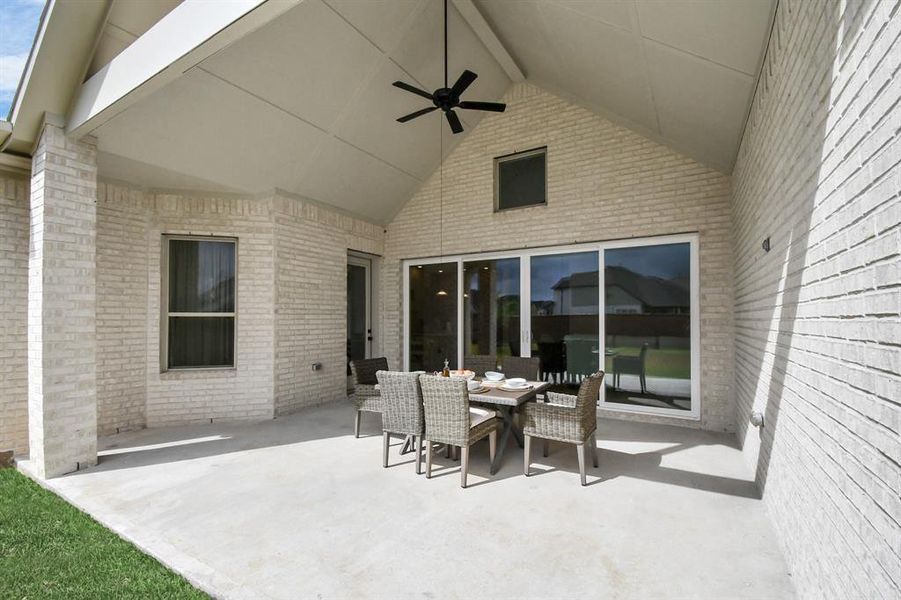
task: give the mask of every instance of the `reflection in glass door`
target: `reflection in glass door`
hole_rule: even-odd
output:
[[[458,360],[458,284],[457,280],[458,268],[456,262],[416,265],[408,267],[409,287],[409,312],[408,316],[409,338],[409,370],[437,371],[443,368],[444,361],[448,360],[451,368],[456,368]]]
[[[626,406],[691,411],[692,407],[692,267],[690,242],[604,249],[604,265],[606,384],[605,403]]]
[[[531,256],[530,265],[531,355],[540,357],[543,377],[554,384],[553,389],[573,394],[583,378],[599,370],[599,310],[598,251]]]
[[[371,332],[370,270],[371,260],[354,256],[349,256],[347,267],[347,362],[369,357],[372,337]],[[350,376],[349,363],[347,369],[347,375]]]
[[[404,356],[406,369],[433,371],[441,369],[446,358],[453,369],[461,364],[487,364],[480,356],[495,356],[500,364],[506,356],[540,357],[542,378],[550,383],[550,390],[575,394],[584,377],[601,369],[607,374],[601,400],[608,409],[698,418],[700,413],[699,373],[698,240],[695,233],[639,240],[601,242],[551,249],[547,248],[471,256],[443,257],[446,262],[429,264],[420,260],[405,262]]]
[[[510,258],[468,261],[463,264],[464,363],[468,362],[465,357],[484,355],[496,357],[498,365],[505,356],[518,356],[520,340],[520,258]]]

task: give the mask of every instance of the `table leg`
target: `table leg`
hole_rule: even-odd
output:
[[[515,430],[512,417],[514,407],[503,407],[499,408],[503,421],[503,425],[500,442],[499,442],[493,463],[492,462],[490,473],[493,475],[497,473],[501,465],[511,430]]]

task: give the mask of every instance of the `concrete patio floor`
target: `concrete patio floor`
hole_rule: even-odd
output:
[[[788,598],[794,595],[792,582],[761,501],[732,437],[672,427],[603,420],[599,428],[600,468],[591,470],[588,487],[580,487],[574,447],[554,444],[547,459],[534,450],[533,477],[522,477],[522,451],[511,441],[502,471],[488,479],[487,442],[473,448],[469,489],[459,488],[459,463],[438,456],[432,480],[414,474],[411,454],[398,456],[399,439],[392,448],[390,469],[380,467],[380,423],[376,415],[364,417],[365,438],[353,439],[350,404],[322,406],[276,420],[249,424],[217,424],[137,431],[104,438],[99,466],[46,482],[49,487],[217,597],[244,598],[321,598],[400,597],[453,598],[595,597],[618,598]]]

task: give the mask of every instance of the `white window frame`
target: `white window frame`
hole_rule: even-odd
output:
[[[536,207],[547,206],[548,202],[548,168],[547,145],[527,150],[511,153],[493,158],[494,184],[494,212],[501,212],[512,211]],[[502,208],[500,205],[500,165],[503,163],[538,155],[544,155],[544,177],[545,183],[544,200],[540,203],[531,204],[520,206]]]
[[[233,370],[237,368],[238,340],[238,239],[233,237],[189,235],[162,234],[160,273],[161,282],[160,341],[160,373],[176,371],[202,371]],[[232,243],[234,247],[235,295],[233,312],[169,312],[169,243],[174,240],[193,241],[224,242]],[[231,365],[168,367],[169,317],[230,317],[234,320],[233,333],[233,353]]]
[[[614,249],[688,243],[690,247],[690,279],[691,389],[692,401],[690,411],[665,408],[627,405],[606,401],[605,386],[601,387],[599,406],[606,410],[629,413],[649,414],[689,420],[699,420],[701,412],[700,325],[699,237],[697,233],[680,234],[532,248],[517,250],[464,254],[408,259],[402,261],[402,303],[403,343],[402,354],[404,370],[409,371],[410,314],[409,291],[409,267],[441,263],[455,263],[457,267],[457,365],[463,365],[464,351],[463,304],[462,298],[464,262],[507,258],[520,258],[520,294],[521,356],[531,357],[531,257],[538,256],[596,251],[598,258],[599,286],[599,361],[606,349],[605,326],[605,297],[603,263],[605,250]]]

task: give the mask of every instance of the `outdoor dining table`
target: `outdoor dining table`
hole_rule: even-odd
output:
[[[489,390],[482,393],[469,393],[470,401],[492,406],[499,412],[503,420],[503,427],[500,440],[490,472],[495,475],[500,467],[508,440],[512,433],[518,445],[523,448],[523,438],[521,432],[514,423],[513,416],[521,405],[533,399],[550,385],[548,382],[534,381],[527,381],[528,387],[522,390],[512,391],[505,390],[500,388],[501,384],[481,379],[482,384]]]

